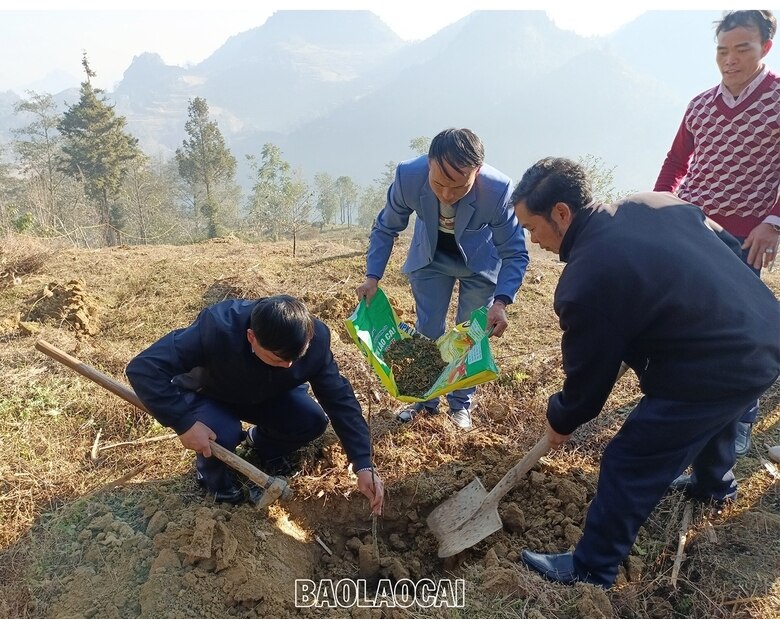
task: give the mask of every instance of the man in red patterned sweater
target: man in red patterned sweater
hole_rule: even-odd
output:
[[[655,184],[654,191],[675,191],[679,197],[702,208],[706,215],[721,225],[742,243],[744,261],[757,275],[774,261],[780,235],[780,77],[769,70],[763,61],[772,46],[772,40],[777,28],[777,20],[768,9],[727,12],[716,28],[717,51],[716,60],[723,79],[719,85],[700,94],[691,101]],[[752,425],[758,414],[758,402],[745,413],[741,420],[735,446],[737,455],[744,455],[750,449]]]

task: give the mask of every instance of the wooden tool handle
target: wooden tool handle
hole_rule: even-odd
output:
[[[76,358],[57,348],[43,340],[38,340],[35,345],[36,349],[50,357],[74,370],[83,376],[91,380],[101,386],[145,412],[151,414],[138,397],[129,387],[115,380],[111,377],[82,362]]]
[[[143,411],[151,414],[132,389],[59,349],[43,340],[38,340],[35,345],[36,349],[103,387]],[[209,442],[213,455],[232,468],[238,471],[254,482],[265,488],[269,482],[269,476],[229,450],[210,440]]]
[[[213,455],[226,464],[260,486],[266,488],[274,479],[239,456],[224,447],[213,441],[209,440],[210,447]]]
[[[523,459],[505,474],[503,478],[498,482],[485,499],[483,505],[488,504],[493,504],[498,505],[503,496],[513,488],[539,460],[543,456],[550,450],[551,445],[545,433]]]

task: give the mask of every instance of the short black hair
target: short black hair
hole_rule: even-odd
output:
[[[553,206],[560,201],[567,204],[572,212],[576,212],[592,201],[592,190],[590,180],[584,167],[573,161],[565,158],[547,157],[537,162],[526,171],[512,193],[511,202],[513,206],[522,200],[530,213],[543,216],[549,220]]]
[[[484,163],[484,148],[482,142],[476,134],[467,128],[456,129],[450,128],[442,131],[433,138],[429,147],[428,158],[437,162],[447,176],[450,177],[444,165],[445,161],[451,167],[461,171],[478,167]]]
[[[759,30],[762,44],[769,40],[773,39],[777,29],[777,20],[770,10],[742,10],[726,12],[721,20],[715,22],[716,28],[715,38],[722,32],[727,32],[739,27],[755,28]]]
[[[303,302],[289,295],[276,295],[259,300],[251,312],[250,326],[259,345],[286,361],[295,361],[304,355],[314,334],[314,323],[311,315]]]

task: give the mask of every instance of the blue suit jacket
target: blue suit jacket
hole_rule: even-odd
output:
[[[455,240],[470,270],[485,277],[496,284],[494,296],[503,295],[513,300],[522,281],[528,262],[523,232],[508,201],[511,194],[511,180],[493,167],[483,165],[470,192],[456,203]],[[394,181],[388,191],[387,204],[377,217],[371,233],[367,261],[367,274],[379,278],[383,276],[395,239],[407,226],[412,212],[417,214],[411,246],[402,271],[409,273],[426,266],[432,262],[438,238],[439,203],[428,181],[428,156],[424,156],[398,164]]]

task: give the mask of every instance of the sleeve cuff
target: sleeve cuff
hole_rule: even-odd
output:
[[[356,472],[362,469],[371,469],[372,465],[371,459],[368,457],[363,458],[361,457],[352,462],[352,469]]]
[[[191,416],[187,416],[176,420],[176,421],[171,427],[178,435],[182,435],[192,427],[197,421],[196,417]]]
[[[511,298],[505,295],[500,294],[494,297],[494,301],[499,301],[503,302],[506,306],[508,306],[512,304],[512,302]]]
[[[765,223],[772,226],[776,229],[780,228],[780,216],[774,215],[768,215],[762,223]]]

